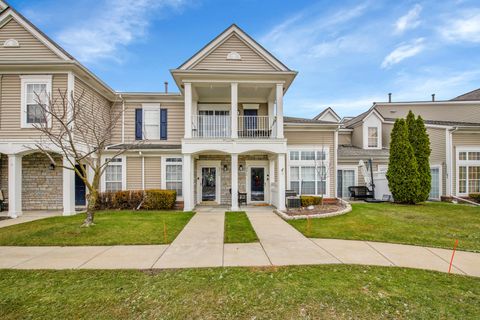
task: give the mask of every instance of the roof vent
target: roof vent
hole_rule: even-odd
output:
[[[432,102],[435,102],[435,94],[430,95],[432,96]]]
[[[241,60],[241,57],[239,53],[235,51],[231,51],[233,52],[228,53],[227,58],[227,60]]]
[[[388,93],[388,102],[391,103],[392,101],[392,93]]]
[[[20,46],[18,41],[15,39],[9,39],[5,41],[3,45],[5,47],[18,47]]]

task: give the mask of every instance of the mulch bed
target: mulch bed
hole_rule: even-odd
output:
[[[314,207],[314,208],[310,210],[305,207],[288,209],[286,213],[289,215],[293,216],[302,215],[312,215],[325,214],[339,211],[345,208],[346,207],[342,204],[337,202],[338,203],[332,204],[326,204],[315,206]]]

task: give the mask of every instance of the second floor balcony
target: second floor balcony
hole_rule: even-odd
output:
[[[221,114],[203,114],[192,116],[192,138],[204,138],[208,139],[225,138],[254,139],[266,139],[275,138],[277,134],[276,129],[276,116],[237,116],[236,134],[232,134],[232,121],[231,116],[225,113]]]

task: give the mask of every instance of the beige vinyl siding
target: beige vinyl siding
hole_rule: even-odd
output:
[[[393,124],[389,124],[383,123],[382,126],[382,144],[384,148],[388,148],[389,149],[391,137],[391,132],[393,128]]]
[[[82,110],[81,115],[81,119],[77,120],[77,128],[81,128],[90,143],[95,143],[93,132],[96,128],[100,128],[101,125],[105,131],[111,120],[111,103],[96,91],[85,83],[79,78],[75,76],[74,87],[74,93],[75,99],[80,101],[80,110]],[[78,139],[84,140],[83,135],[77,134]]]
[[[237,36],[234,34],[205,56],[205,57],[191,68],[195,70],[254,70],[275,71],[276,69],[270,64],[258,53]],[[227,55],[233,51],[239,53],[241,57],[241,60],[227,60]]]
[[[142,157],[127,156],[126,159],[127,166],[126,171],[126,178],[127,190],[142,190]]]
[[[266,103],[259,103],[258,110],[258,116],[267,116],[268,114],[268,104]],[[238,105],[238,107],[239,115],[242,116],[244,115],[244,109],[243,104],[245,103],[240,102]]]
[[[0,89],[1,93],[0,104],[0,135],[2,138],[21,139],[29,139],[38,138],[39,132],[34,128],[21,128],[22,115],[21,110],[21,82],[20,75],[3,75],[0,79]],[[60,92],[64,94],[67,89],[67,74],[56,74],[52,76],[52,95],[54,100],[60,101]]]
[[[320,152],[322,145],[323,145],[329,148],[329,173],[328,175],[330,187],[329,185],[330,198],[335,196],[336,175],[334,167],[334,130],[330,131],[308,131],[285,131],[284,133],[287,140],[287,147],[289,148],[292,146],[318,146]],[[290,186],[286,185],[286,189],[290,189]],[[288,167],[288,154],[287,156],[287,165]],[[287,168],[287,174],[289,174],[289,169]],[[287,180],[287,175],[285,175],[285,176]]]
[[[390,104],[384,105],[377,105],[376,109],[380,112],[383,117],[388,118],[405,118],[410,109],[416,115],[421,115],[423,119],[428,120],[448,121],[469,122],[480,122],[480,100],[478,104],[447,103],[440,102],[424,105],[417,105],[413,104],[399,105]]]
[[[352,133],[350,132],[346,132],[348,133],[339,133],[338,138],[338,144],[341,145],[352,145]]]
[[[145,157],[145,189],[160,189],[161,187],[161,157],[159,156],[157,157]]]
[[[352,145],[361,148],[363,148],[363,127],[361,124],[353,129],[352,138]]]
[[[31,61],[57,61],[61,60],[57,55],[29,32],[15,20],[13,18],[5,24],[0,30],[0,61],[16,61],[20,62]],[[19,43],[19,47],[4,47],[3,44],[7,39],[16,39]]]
[[[181,140],[184,136],[184,107],[183,102],[166,102],[164,103],[160,102],[160,108],[168,110],[167,115],[167,140],[150,140],[145,143],[166,144],[180,144]],[[135,141],[135,109],[142,108],[142,103],[131,103],[127,102],[125,105],[125,143],[130,143]],[[112,143],[121,143],[121,130],[122,124],[120,119],[114,129],[113,134]],[[114,112],[116,113],[121,111],[122,107],[121,103],[114,104]]]
[[[480,148],[480,132],[473,133],[471,132],[454,132],[452,136],[453,151],[452,154],[452,161],[453,165],[452,169],[453,173],[453,181],[452,179],[453,187],[453,194],[457,194],[457,166],[456,162],[457,154],[457,148],[460,147],[468,146]]]
[[[446,170],[445,166],[446,160],[446,130],[438,128],[427,128],[427,132],[429,136],[430,142],[431,153],[430,158],[430,165],[441,165],[442,177],[441,176],[442,186],[442,194],[445,194],[446,190]]]

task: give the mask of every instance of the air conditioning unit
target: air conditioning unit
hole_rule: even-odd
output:
[[[301,199],[298,197],[287,197],[286,200],[286,204],[287,208],[300,208],[301,206]]]

